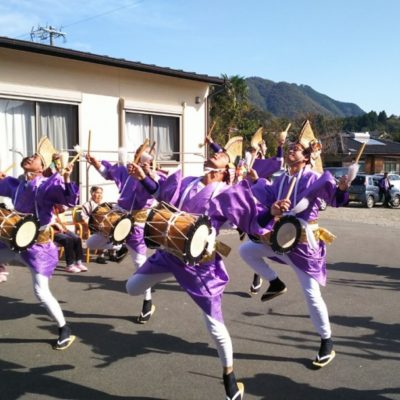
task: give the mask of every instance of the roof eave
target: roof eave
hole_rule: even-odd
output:
[[[152,65],[129,61],[122,59],[118,59],[111,57],[98,55],[75,50],[62,48],[54,46],[45,45],[33,42],[18,40],[4,37],[0,37],[0,47],[40,54],[86,62],[132,70],[177,78],[203,82],[216,85],[221,85],[225,81],[221,78],[193,73]]]

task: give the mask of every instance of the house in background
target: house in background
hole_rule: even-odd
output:
[[[384,139],[375,138],[368,132],[345,132],[337,136],[334,141],[327,144],[328,151],[324,151],[324,166],[336,167],[347,166],[354,160],[363,143],[367,143],[360,160],[360,171],[372,174],[386,172],[400,172],[400,143]]]
[[[89,130],[91,134],[90,151],[96,158],[117,161],[119,147],[125,147],[132,158],[135,151],[147,138],[156,142],[158,163],[161,168],[174,169],[181,166],[185,175],[202,173],[206,149],[198,145],[204,142],[207,124],[208,106],[207,102],[210,86],[224,84],[220,78],[150,65],[78,51],[30,42],[0,37],[0,137],[2,145],[0,149],[0,171],[14,163],[14,168],[8,173],[18,177],[22,171],[19,165],[23,156],[35,153],[37,141],[46,134],[58,150],[69,150],[71,157],[75,154],[72,148],[78,143],[85,153],[88,146]],[[103,180],[100,175],[81,160],[76,175],[81,187],[81,202],[87,199],[89,186],[101,184],[105,190],[105,199],[110,201],[116,198],[117,190],[114,184]]]

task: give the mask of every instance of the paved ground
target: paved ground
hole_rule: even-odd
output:
[[[91,264],[89,273],[74,275],[58,270],[51,282],[53,292],[60,301],[78,339],[71,348],[64,352],[51,351],[51,344],[56,332],[45,311],[37,305],[32,293],[30,275],[25,267],[11,266],[9,281],[0,285],[0,398],[5,400],[24,399],[135,399],[179,400],[224,399],[218,359],[195,306],[172,280],[158,285],[153,295],[157,308],[154,318],[148,325],[136,325],[132,318],[140,309],[141,299],[128,297],[124,292],[124,282],[132,270],[127,260],[120,265],[113,264],[103,265]],[[339,210],[329,209],[321,214],[321,224],[335,233],[339,238],[328,248],[329,286],[322,291],[329,307],[338,356],[332,364],[320,371],[312,370],[310,363],[318,347],[319,341],[311,326],[300,290],[292,272],[283,266],[275,266],[290,288],[287,294],[268,303],[261,303],[258,297],[249,298],[246,293],[253,273],[240,261],[237,252],[239,242],[235,234],[225,234],[222,239],[234,248],[226,263],[232,278],[224,297],[225,320],[233,338],[237,376],[246,384],[246,399],[279,400],[287,399],[328,400],[346,399],[367,400],[400,399],[400,330],[398,306],[400,302],[399,238],[400,228],[398,221],[400,210],[343,208]]]

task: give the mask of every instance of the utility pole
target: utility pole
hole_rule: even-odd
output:
[[[54,44],[54,38],[64,37],[63,38],[65,43],[66,40],[65,35],[66,37],[66,33],[62,32],[61,28],[58,30],[51,26],[41,27],[39,25],[37,29],[32,28],[31,33],[31,39],[33,42],[36,37],[41,41],[48,40],[49,38],[50,45],[53,46]]]

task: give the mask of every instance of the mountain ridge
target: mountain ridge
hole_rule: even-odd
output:
[[[262,110],[270,113],[278,117],[294,118],[311,114],[320,114],[329,117],[339,117],[341,118],[362,115],[366,113],[357,104],[335,100],[324,94],[318,92],[308,85],[299,85],[294,83],[280,82],[274,82],[270,80],[259,77],[247,77],[245,80],[249,89],[249,101]]]

